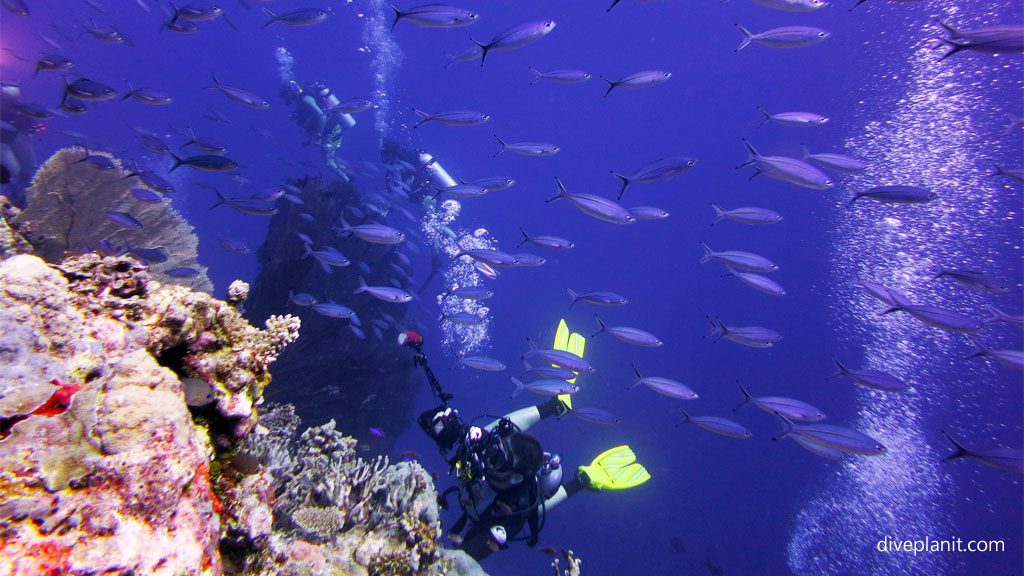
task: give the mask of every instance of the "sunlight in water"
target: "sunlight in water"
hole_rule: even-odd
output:
[[[876,458],[855,458],[839,468],[820,494],[800,510],[789,548],[789,564],[796,574],[821,575],[945,574],[952,568],[948,554],[886,554],[875,550],[875,544],[885,536],[901,539],[946,538],[953,536],[950,513],[956,488],[939,462],[949,447],[929,445],[926,433],[943,425],[929,419],[929,410],[938,404],[955,402],[965,414],[982,403],[981,392],[971,392],[970,382],[992,372],[982,363],[967,365],[959,359],[971,350],[967,338],[926,326],[903,313],[879,316],[885,305],[855,286],[858,279],[880,283],[909,297],[912,302],[948,308],[978,318],[984,317],[982,295],[931,279],[940,267],[973,266],[998,274],[1001,269],[993,264],[1011,255],[1019,259],[1018,230],[1004,224],[1005,216],[1017,217],[1011,196],[1002,193],[1005,183],[989,177],[990,159],[1001,156],[999,113],[992,113],[986,74],[1007,72],[980,58],[952,58],[939,63],[934,26],[928,25],[915,31],[920,39],[909,62],[879,72],[879,77],[906,77],[905,95],[884,120],[866,119],[863,133],[846,141],[846,151],[868,162],[868,170],[851,178],[844,196],[838,198],[832,245],[832,319],[841,328],[839,356],[864,357],[861,366],[906,378],[912,390],[904,394],[860,393],[858,418],[851,425],[883,442],[889,453]],[[855,192],[884,184],[903,184],[933,189],[940,198],[929,204],[907,206],[875,204],[863,199],[849,209],[843,208]],[[970,24],[945,3],[937,3],[954,22]],[[987,389],[985,397],[999,397],[999,390]],[[857,342],[873,343],[858,351]],[[1020,83],[1015,75],[1005,80]]]

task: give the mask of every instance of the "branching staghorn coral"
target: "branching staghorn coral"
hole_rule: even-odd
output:
[[[209,293],[213,288],[205,268],[197,263],[198,241],[193,228],[169,203],[146,203],[134,198],[130,190],[143,184],[122,178],[125,174],[118,159],[103,152],[89,152],[89,157],[109,159],[108,168],[98,168],[89,162],[77,162],[85,157],[86,151],[80,148],[65,148],[58,151],[38,169],[27,192],[27,206],[11,223],[32,243],[36,254],[51,263],[58,262],[66,256],[100,248],[103,239],[118,247],[154,248],[160,246],[169,258],[166,262],[153,264],[153,275],[160,281],[185,285]],[[126,229],[107,217],[106,211],[127,212],[144,225],[143,229]],[[192,278],[177,278],[166,275],[161,271],[189,266],[200,272]]]

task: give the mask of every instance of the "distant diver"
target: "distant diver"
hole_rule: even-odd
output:
[[[548,416],[559,418],[572,410],[571,395],[554,396],[548,402],[515,411],[482,427],[466,423],[448,403],[454,396],[441,388],[423,353],[423,337],[416,332],[408,331],[399,335],[399,343],[415,351],[414,364],[422,367],[435,395],[441,400],[441,404],[426,411],[419,418],[419,426],[438,446],[460,483],[442,492],[438,502],[446,508],[449,494],[457,493],[462,514],[449,531],[449,538],[475,559],[480,560],[496,551],[507,548],[510,542],[523,540],[531,547],[536,545],[548,511],[583,490],[624,490],[644,483],[651,478],[629,446],[618,446],[601,453],[589,466],[580,466],[572,478],[564,482],[560,456],[543,450],[540,441],[524,432]],[[557,330],[554,349],[582,356],[585,340],[580,334],[571,334],[563,319]]]
[[[351,177],[337,153],[342,143],[344,131],[354,126],[356,122],[352,116],[335,109],[339,103],[338,99],[323,83],[315,82],[310,85],[308,90],[303,88],[293,79],[286,83],[282,93],[285,100],[294,105],[293,120],[306,131],[309,139],[304,145],[315,144],[320,146],[324,163],[332,172],[346,182],[350,181]]]

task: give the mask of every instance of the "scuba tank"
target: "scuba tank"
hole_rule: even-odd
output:
[[[553,496],[561,485],[562,479],[562,470],[560,466],[560,455],[556,453],[552,453],[544,452],[544,462],[538,474],[538,484],[543,498],[547,499]]]
[[[333,94],[328,87],[324,86],[318,91],[325,110],[332,110],[340,104],[340,102],[336,95]],[[356,121],[352,115],[345,113],[339,113],[339,122],[344,129],[350,129],[356,125]]]
[[[431,154],[423,152],[419,154],[419,159],[437,185],[442,188],[448,188],[456,185],[457,183],[437,161]]]

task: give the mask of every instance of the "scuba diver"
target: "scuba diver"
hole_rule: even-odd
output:
[[[289,80],[282,91],[284,99],[295,106],[293,117],[296,121],[307,133],[309,139],[304,145],[314,143],[320,146],[325,165],[346,182],[350,182],[350,175],[345,169],[342,161],[336,154],[341,145],[344,130],[351,128],[357,123],[350,114],[340,112],[334,108],[339,104],[339,100],[323,83],[315,82],[310,85],[308,90],[304,89],[294,80]]]
[[[466,423],[448,403],[454,396],[442,389],[423,353],[423,337],[412,330],[399,335],[399,343],[414,349],[414,365],[423,367],[430,386],[441,403],[423,413],[418,420],[420,427],[436,443],[458,480],[458,485],[445,490],[439,497],[440,506],[447,509],[447,497],[457,492],[462,514],[449,531],[449,538],[477,560],[481,560],[493,552],[507,548],[510,542],[522,540],[532,547],[536,545],[548,511],[584,489],[596,491],[629,489],[650,480],[650,475],[628,446],[619,446],[603,452],[588,466],[580,466],[572,477],[564,482],[560,455],[545,451],[539,441],[525,431],[545,418],[563,416],[572,409],[571,397],[567,395],[553,397],[548,402],[517,410],[482,427]],[[582,356],[585,340],[580,334],[571,334],[563,319],[557,330],[554,348]],[[520,535],[525,526],[529,533]]]

